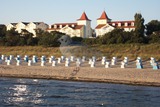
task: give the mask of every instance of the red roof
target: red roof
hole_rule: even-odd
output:
[[[78,25],[74,28],[76,29],[80,29],[85,25]]]
[[[85,12],[83,12],[83,13],[80,18],[80,19],[77,20],[87,20],[92,21],[89,19],[88,18]]]
[[[100,18],[97,19],[99,20],[104,19],[111,20],[107,15],[105,11],[104,10]]]
[[[101,25],[97,25],[95,29],[99,29],[105,26],[107,24],[99,24]]]

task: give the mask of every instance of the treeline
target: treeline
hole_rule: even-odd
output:
[[[136,43],[145,44],[156,43],[160,43],[160,32],[158,31],[156,31],[149,35],[140,36],[138,37],[136,32],[135,31],[127,32],[122,29],[114,29],[114,30],[100,37],[94,38],[89,38],[83,39],[83,43],[88,44],[86,45],[102,44],[104,45],[109,44],[132,44]]]
[[[121,44],[140,43],[146,44],[153,43],[160,43],[160,21],[156,20],[153,20],[148,23],[149,24],[144,25],[144,19],[141,14],[135,14],[135,30],[130,32],[127,32],[122,29],[115,29],[112,31],[96,38],[86,38],[84,39],[80,37],[73,37],[72,40],[77,42],[81,42],[88,45],[101,44]],[[6,31],[6,27],[4,26],[5,27],[0,27],[0,45],[3,46],[37,46],[54,47],[59,46],[60,44],[58,41],[59,38],[65,34],[58,32],[50,32],[43,31],[39,29],[36,30],[36,37],[33,37],[33,34],[28,32],[27,30],[23,30],[21,31],[23,32],[19,33],[13,29]]]
[[[48,33],[50,32],[43,31],[39,29],[36,30],[36,35],[38,36],[34,37],[32,36],[34,35],[26,30],[22,30],[22,31],[23,32],[19,33],[14,29],[12,29],[8,31],[7,32],[5,27],[2,28],[0,28],[0,45],[3,46],[37,46],[54,47],[59,46],[60,42],[59,44],[58,40],[63,34],[59,32],[54,32]]]

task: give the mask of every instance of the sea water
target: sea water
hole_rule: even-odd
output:
[[[99,83],[85,82],[81,82],[61,81],[53,80],[33,79],[11,78],[2,78],[1,76],[0,81],[0,107],[4,107],[2,106],[9,107],[103,107],[155,107],[159,107],[160,105],[160,87],[139,86],[135,86],[118,84]]]

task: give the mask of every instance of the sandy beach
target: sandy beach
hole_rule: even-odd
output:
[[[27,66],[27,63],[24,63],[23,61],[22,65],[18,66],[14,63],[11,65],[7,65],[4,63],[0,65],[0,76],[2,77],[31,78],[51,79],[61,80],[78,81],[98,82],[115,83],[121,84],[140,85],[156,86],[160,86],[160,70],[153,70],[151,66],[150,67],[149,62],[143,62],[144,64],[144,69],[136,69],[135,62],[136,61],[132,61],[125,67],[127,68],[120,68],[119,62],[117,65],[111,66],[111,68],[105,68],[103,64],[102,66],[100,61],[98,62],[96,62],[96,66],[95,68],[91,68],[88,63],[88,62],[83,63],[81,67],[80,66],[78,70],[75,70],[76,68],[75,62],[72,62],[70,66],[71,67],[66,67],[65,68],[64,63],[59,64],[55,67],[51,66],[51,64],[47,63],[44,67],[40,66],[40,63],[30,66]]]

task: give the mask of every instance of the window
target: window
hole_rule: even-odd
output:
[[[128,23],[128,26],[131,26],[131,23]]]
[[[121,23],[118,23],[118,26],[121,26]]]
[[[121,26],[124,26],[124,23],[121,23]]]
[[[57,27],[57,25],[54,25],[55,30]]]
[[[60,28],[62,28],[62,25],[60,25]]]
[[[134,26],[134,22],[133,23],[132,21],[131,26]]]
[[[112,23],[112,26],[115,26],[115,23]]]
[[[126,21],[125,26],[128,26],[128,23]]]
[[[74,27],[74,24],[72,24],[72,27]]]

